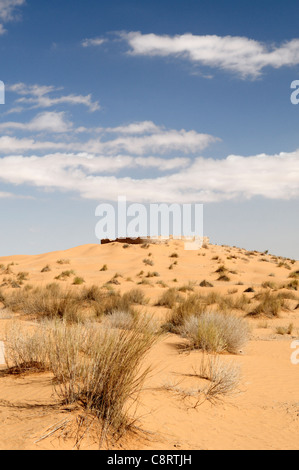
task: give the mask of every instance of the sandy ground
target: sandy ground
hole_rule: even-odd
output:
[[[196,387],[197,378],[190,376],[200,362],[202,355],[201,351],[181,352],[178,347],[182,341],[180,337],[168,334],[155,345],[146,361],[152,368],[152,373],[145,384],[137,411],[141,426],[148,434],[129,437],[119,445],[124,449],[165,449],[169,450],[202,449],[299,449],[299,398],[298,393],[299,366],[291,363],[291,344],[299,335],[299,301],[293,300],[289,302],[289,309],[281,312],[278,319],[248,319],[252,328],[251,339],[242,353],[236,356],[223,355],[222,360],[239,364],[242,371],[242,379],[238,393],[214,405],[206,401],[194,410],[192,400],[183,399],[172,391],[165,390],[165,384],[179,382],[182,387]],[[195,291],[206,293],[215,290],[225,295],[239,296],[246,288],[253,287],[258,292],[265,281],[275,283],[277,287],[289,282],[289,273],[299,269],[299,262],[281,259],[272,256],[233,247],[209,245],[198,252],[185,251],[183,241],[171,241],[165,245],[151,245],[146,249],[134,244],[125,249],[122,244],[80,246],[69,250],[34,256],[17,256],[0,258],[0,265],[11,265],[11,274],[0,273],[0,283],[5,284],[20,272],[28,272],[28,279],[24,284],[45,285],[53,281],[62,271],[70,269],[85,280],[85,285],[102,285],[118,273],[119,285],[114,287],[122,292],[130,290],[140,281],[139,272],[158,271],[159,277],[150,279],[152,285],[139,285],[151,301],[143,309],[163,321],[169,313],[169,309],[153,306],[166,288],[156,282],[161,280],[169,287],[179,287],[191,281],[195,283]],[[71,437],[63,438],[62,433],[56,432],[45,439],[39,440],[56,427],[58,423],[74,415],[73,410],[61,407],[54,396],[50,374],[33,374],[16,377],[3,374],[4,367],[0,367],[0,449],[22,450],[55,449],[72,449],[74,442]],[[27,329],[29,320],[0,308],[0,341],[4,341],[6,326],[16,319]],[[230,271],[230,282],[217,281],[216,270],[223,263]],[[294,326],[292,335],[277,335],[276,326],[288,326],[292,322]],[[89,435],[82,443],[81,449],[97,449],[97,444]],[[199,283],[204,279],[213,283],[213,288],[200,288]],[[144,265],[143,259],[151,259],[154,263],[153,267]],[[56,263],[60,259],[69,260],[69,264],[63,265]],[[47,264],[52,269],[48,272],[40,273]],[[108,271],[99,271],[106,263]],[[178,258],[169,258],[172,253],[177,253]],[[72,279],[68,279],[63,285],[72,284]],[[168,268],[176,260],[178,265]],[[7,284],[2,289],[11,289]],[[299,291],[294,292],[299,300]]]

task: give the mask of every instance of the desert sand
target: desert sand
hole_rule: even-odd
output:
[[[205,401],[195,409],[191,398],[184,399],[165,384],[176,383],[186,389],[196,386],[197,378],[192,376],[201,359],[203,353],[199,350],[183,351],[179,347],[183,340],[178,334],[166,334],[155,344],[146,359],[152,370],[144,385],[136,412],[140,426],[146,433],[126,436],[115,448],[136,450],[151,449],[179,450],[246,449],[252,450],[299,449],[299,400],[298,393],[299,365],[291,363],[291,343],[299,337],[299,292],[294,288],[295,298],[287,300],[287,308],[283,308],[277,317],[270,318],[266,316],[246,317],[251,327],[250,338],[245,348],[238,354],[221,354],[221,360],[241,365],[241,381],[236,393],[215,403]],[[208,245],[198,251],[184,251],[184,242],[171,240],[166,244],[152,244],[145,248],[140,245],[125,246],[120,243],[81,246],[64,251],[32,256],[14,256],[0,258],[0,265],[10,265],[9,274],[0,271],[0,285],[3,292],[12,292],[27,285],[42,286],[55,282],[78,290],[91,285],[103,286],[118,273],[117,282],[113,287],[123,293],[135,288],[142,278],[139,271],[156,271],[158,276],[149,279],[149,283],[139,284],[149,301],[147,305],[139,308],[162,322],[166,320],[171,310],[154,304],[169,287],[178,288],[191,282],[193,291],[205,294],[215,291],[232,298],[242,295],[248,287],[256,291],[243,294],[252,299],[260,290],[284,291],[283,286],[290,282],[290,273],[299,270],[299,262],[235,247]],[[75,441],[69,436],[64,438],[61,432],[50,432],[69,416],[75,415],[76,411],[62,406],[53,393],[51,373],[28,373],[15,376],[7,373],[3,364],[0,368],[0,449],[25,450],[72,449]],[[16,320],[25,329],[36,325],[36,320],[28,317],[21,312],[12,312],[0,304],[0,340],[5,342],[7,327]],[[80,449],[98,449],[98,443],[87,434],[81,444]],[[219,281],[215,270],[224,264],[229,272],[229,280]],[[29,273],[20,287],[12,283],[20,272]],[[67,269],[76,273],[62,281],[54,279]],[[291,334],[278,334],[277,327],[287,327],[293,323]],[[72,286],[75,275],[84,279],[84,285]],[[199,287],[203,280],[209,281],[214,287]],[[144,264],[143,259],[152,259],[153,267]],[[68,265],[57,264],[57,260],[68,260]],[[50,270],[42,273],[44,266],[49,266]],[[245,317],[244,310],[235,313]],[[107,271],[99,271],[106,264]],[[174,252],[178,258],[170,258]],[[168,269],[175,260],[177,264]]]

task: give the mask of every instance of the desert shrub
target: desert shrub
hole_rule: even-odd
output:
[[[190,292],[194,291],[194,288],[196,284],[195,282],[189,281],[188,284],[186,284],[178,288],[179,292],[184,292],[182,293]]]
[[[130,330],[138,328],[142,325],[142,328],[153,334],[159,335],[161,331],[158,323],[150,316],[146,314],[140,314],[136,312],[132,315],[132,314],[128,312],[117,311],[109,315],[105,316],[101,324],[101,327],[111,329]]]
[[[182,300],[182,297],[178,292],[176,288],[169,288],[168,290],[164,292],[155,305],[158,306],[166,307],[172,309],[176,304],[178,302]]]
[[[50,272],[51,270],[50,266],[48,265],[46,265],[43,269],[42,267],[41,273]]]
[[[204,303],[204,298],[197,294],[192,294],[182,301],[175,305],[169,317],[165,328],[172,332],[177,332],[179,328],[183,325],[186,320],[192,316],[199,316],[205,310],[206,306]]]
[[[154,262],[152,260],[148,259],[144,259],[143,262],[144,264],[150,266],[154,266]]]
[[[83,288],[81,292],[80,298],[82,302],[97,302],[101,301],[103,294],[103,293],[99,287],[95,285],[91,285],[93,286],[85,287]]]
[[[212,291],[207,294],[208,295],[202,296],[202,301],[208,306],[213,305],[217,305],[221,308],[232,307],[234,301],[230,298],[222,295],[216,291]]]
[[[163,288],[167,288],[168,286],[164,281],[160,280],[156,282],[156,284],[161,286]]]
[[[241,376],[240,367],[232,362],[226,363],[220,360],[218,356],[210,356],[206,359],[204,355],[198,373],[199,377],[208,381],[209,383],[206,387],[201,390],[204,394],[207,400],[214,403],[229,395],[233,394],[236,390],[240,382]]]
[[[268,317],[278,317],[282,309],[286,307],[285,300],[281,296],[276,294],[272,294],[269,290],[255,295],[255,299],[259,301],[258,305],[248,314],[254,316],[262,316],[264,315]]]
[[[206,280],[204,280],[200,283],[200,287],[207,287],[212,288],[213,286],[213,284]]]
[[[238,365],[232,363],[226,363],[220,360],[219,356],[209,356],[203,355],[199,368],[194,368],[194,373],[191,375],[195,378],[202,379],[208,384],[191,389],[182,388],[179,384],[166,383],[163,388],[180,396],[184,399],[189,398],[193,398],[196,400],[192,404],[192,408],[195,409],[201,405],[206,400],[213,404],[216,403],[225,397],[234,394],[240,382],[241,375],[240,368]]]
[[[130,303],[130,304],[145,305],[148,303],[148,299],[146,299],[144,292],[140,289],[138,288],[134,288],[136,289],[133,289],[124,294],[123,297],[124,301]]]
[[[290,290],[298,290],[299,281],[296,279],[293,280],[286,285],[285,288],[289,289]]]
[[[282,326],[276,328],[276,334],[281,335],[292,335],[293,329],[294,329],[294,325],[295,324],[291,323],[286,327],[282,327]]]
[[[233,307],[234,308],[240,310],[245,310],[248,305],[251,304],[251,299],[246,296],[243,293],[242,295],[238,297],[234,300]]]
[[[268,281],[264,281],[266,282],[263,282],[261,286],[266,289],[266,288],[275,289],[277,288],[277,286],[274,282]]]
[[[102,295],[100,299],[94,305],[95,312],[97,317],[101,317],[105,315],[110,315],[116,312],[125,312],[129,313],[133,315],[135,314],[135,310],[132,306],[132,302],[128,296],[122,296],[119,292],[111,291]]]
[[[102,430],[102,439],[109,434],[119,438],[132,424],[133,419],[130,418],[130,406],[134,404],[139,392],[150,369],[141,370],[142,361],[155,342],[157,338],[148,331],[140,319],[136,329],[130,330],[116,330],[97,328],[93,325],[79,330],[61,325],[53,335],[53,354],[51,362],[51,367],[58,383],[56,390],[59,397],[66,403],[78,402],[90,413],[94,415],[103,423]]]
[[[289,270],[291,270],[291,267],[285,262],[279,262],[277,266],[279,267],[283,267]]]
[[[288,291],[280,291],[277,295],[277,297],[281,299],[298,300],[297,296],[292,292]]]
[[[154,271],[155,272],[148,272],[146,277],[148,278],[159,277],[160,277],[160,274],[158,272]]]
[[[28,280],[29,273],[27,272],[19,272],[17,275],[17,280],[20,284],[21,283],[24,281]]]
[[[142,249],[148,249],[150,246],[150,244],[145,242],[145,244],[144,242],[141,246]]]
[[[108,266],[106,264],[104,265],[103,266],[100,270],[100,272],[106,272],[108,270]]]
[[[68,259],[60,259],[56,261],[56,263],[61,265],[70,264],[70,260]]]
[[[238,293],[238,289],[237,288],[233,288],[228,290],[228,295],[233,295],[237,293]]]
[[[210,293],[203,297],[203,301],[207,307],[208,306],[215,305],[218,310],[225,311],[229,311],[234,309],[243,310],[247,304],[251,302],[249,298],[248,300],[244,294],[238,297],[234,298],[230,296],[226,296],[214,291]]]
[[[55,280],[65,280],[65,279],[75,275],[76,274],[74,270],[67,270],[65,271],[64,271],[59,275],[56,277],[55,276]]]
[[[136,315],[132,315],[127,311],[116,311],[111,314],[107,315],[103,320],[101,325],[104,327],[108,328],[126,330],[134,329],[135,325]]]
[[[85,283],[85,280],[81,277],[75,277],[73,281],[73,285],[81,285]]]
[[[218,279],[217,280],[217,281],[228,282],[230,281],[230,279],[227,275],[223,274],[221,275],[220,275]]]
[[[47,318],[51,319],[55,318],[74,319],[79,312],[80,303],[77,298],[71,290],[62,290],[55,284],[51,284],[45,287],[39,287],[30,291],[22,289],[10,295],[5,298],[5,306],[15,312],[21,312],[27,315],[32,315],[39,319],[43,318]]]
[[[121,436],[127,429],[134,425],[134,417],[132,413],[132,408],[150,369],[141,367],[144,358],[158,338],[148,327],[148,320],[140,319],[136,321],[136,329],[120,330],[102,328],[93,323],[85,324],[70,325],[60,321],[47,321],[36,329],[24,333],[23,329],[14,325],[7,335],[7,361],[11,371],[21,372],[28,371],[39,371],[50,370],[54,376],[54,389],[59,399],[64,403],[78,403],[89,413],[99,420],[102,426],[101,441],[109,435],[116,438]]]
[[[189,340],[189,347],[193,349],[201,349],[208,352],[213,352],[220,353],[226,351],[233,354],[239,353],[242,348],[249,339],[249,327],[247,322],[243,319],[232,315],[224,314],[217,312],[206,312],[199,316],[192,315],[188,318],[186,318],[179,331],[181,335]]]
[[[297,271],[292,271],[294,272],[290,273],[289,278],[298,279],[299,279],[299,270],[295,270]]]
[[[228,270],[224,265],[223,265],[222,265],[214,272],[219,274],[223,274],[229,271]]]
[[[141,285],[145,285],[152,286],[152,282],[147,278],[141,278],[143,279],[136,284]]]
[[[5,300],[6,296],[5,296],[3,291],[0,287],[0,302],[5,303]]]
[[[26,329],[19,323],[15,322],[10,325],[6,331],[5,346],[5,359],[8,371],[15,374],[19,374],[27,372],[38,371],[42,372],[50,369],[49,366],[47,344],[47,340],[44,329],[38,328],[31,330]]]

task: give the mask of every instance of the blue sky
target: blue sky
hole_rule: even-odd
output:
[[[98,204],[125,196],[131,202],[204,203],[204,232],[214,243],[234,245],[299,259],[298,233],[299,161],[299,107],[291,103],[291,83],[299,78],[299,1],[218,1],[186,0],[140,1],[56,0],[0,0],[0,27],[1,79],[6,85],[6,104],[0,106],[0,207],[2,218],[0,229],[0,255],[40,253],[98,241],[95,236],[95,210]]]

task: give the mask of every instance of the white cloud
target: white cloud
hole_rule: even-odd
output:
[[[190,163],[190,158],[173,158],[169,159],[154,157],[137,157],[134,161],[136,165],[137,165],[143,168],[156,168],[162,171],[171,171],[179,168],[183,168],[187,167]]]
[[[25,0],[0,0],[0,19],[6,22],[9,21],[13,20],[15,17],[15,9],[25,4]]]
[[[13,198],[14,196],[14,194],[6,192],[0,192],[0,199],[4,199]]]
[[[17,13],[17,8],[24,5],[25,4],[25,0],[0,0],[0,21],[4,22],[5,23],[11,21],[12,21],[18,18]],[[6,31],[3,26],[3,24],[0,24],[0,35],[4,34]]]
[[[101,38],[89,38],[91,39],[86,39],[81,42],[83,43],[81,43],[83,47],[98,46],[99,46],[106,42],[106,40]]]
[[[53,133],[68,133],[68,139],[60,142],[55,140],[51,148],[51,142],[33,140],[31,134],[29,139],[21,139],[10,136],[1,136],[0,141],[0,153],[14,152],[20,149],[26,150],[28,142],[32,142],[32,150],[45,149],[84,152],[88,152],[93,154],[116,155],[123,153],[140,156],[147,155],[163,155],[175,152],[187,154],[194,154],[221,140],[208,134],[202,134],[195,131],[168,129],[156,125],[150,121],[138,122],[113,128],[102,128],[88,129],[80,127],[75,129],[72,123],[66,119],[65,113],[46,112],[39,114],[28,123],[9,121],[0,124],[0,131],[13,131]],[[83,133],[92,133],[97,134],[86,141],[79,141],[73,138]]]
[[[114,139],[104,141],[100,139],[90,139],[85,145],[86,151],[93,153],[115,154],[121,152],[127,152],[135,155],[156,154],[165,154],[173,151],[187,153],[194,153],[202,150],[220,139],[207,134],[201,134],[194,131],[187,131],[183,129],[179,131],[175,130],[166,130],[162,132],[139,136],[119,136]]]
[[[72,127],[72,123],[66,120],[64,112],[56,113],[58,112],[45,112],[39,114],[33,118],[30,122],[26,123],[14,122],[7,122],[0,124],[0,130],[4,130],[11,129],[34,132],[38,132],[61,133],[68,132]]]
[[[49,141],[37,141],[31,138],[20,138],[8,136],[0,136],[0,153],[8,154],[17,153],[25,153],[29,151],[40,152],[48,151],[56,149],[60,151],[63,146],[64,150],[67,146],[67,144],[62,144],[56,143]]]
[[[17,83],[7,87],[8,90],[22,96],[22,97],[16,100],[16,104],[29,105],[33,108],[48,108],[62,104],[77,105],[85,105],[92,113],[100,109],[99,102],[92,100],[92,94],[84,95],[78,95],[72,94],[55,97],[49,95],[62,90],[62,88],[57,88],[53,86],[29,85],[22,83]]]
[[[285,66],[294,66],[299,64],[299,39],[294,39],[286,42],[278,46],[272,45],[268,45],[258,41],[244,37],[223,36],[209,35],[204,36],[189,34],[191,33],[173,36],[150,34],[143,34],[139,32],[132,32],[128,33],[121,33],[121,37],[126,40],[131,48],[130,53],[134,55],[155,56],[168,57],[166,56],[183,57],[193,62],[205,66],[213,67],[236,73],[244,77],[257,78],[265,67],[279,68]]]
[[[250,199],[257,196],[272,199],[290,200],[299,198],[299,150],[292,153],[283,153],[275,155],[257,155],[249,157],[237,156],[232,155],[222,160],[198,158],[194,161],[171,162],[172,168],[177,170],[171,175],[137,179],[137,177],[109,175],[109,173],[156,164],[159,169],[159,161],[136,158],[128,156],[121,156],[113,157],[84,154],[50,154],[43,157],[32,156],[28,157],[20,156],[10,156],[0,159],[0,179],[7,184],[21,185],[25,184],[40,188],[64,191],[77,192],[83,198],[93,199],[98,201],[109,200],[117,200],[118,195],[125,195],[129,201],[151,202],[202,203],[230,200]]]
[[[137,122],[128,124],[129,125],[120,126],[112,128],[102,128],[98,130],[106,132],[110,133],[131,134],[137,134],[152,133],[156,132],[156,133],[163,130],[162,128],[156,125],[151,121],[145,121],[141,122]]]

